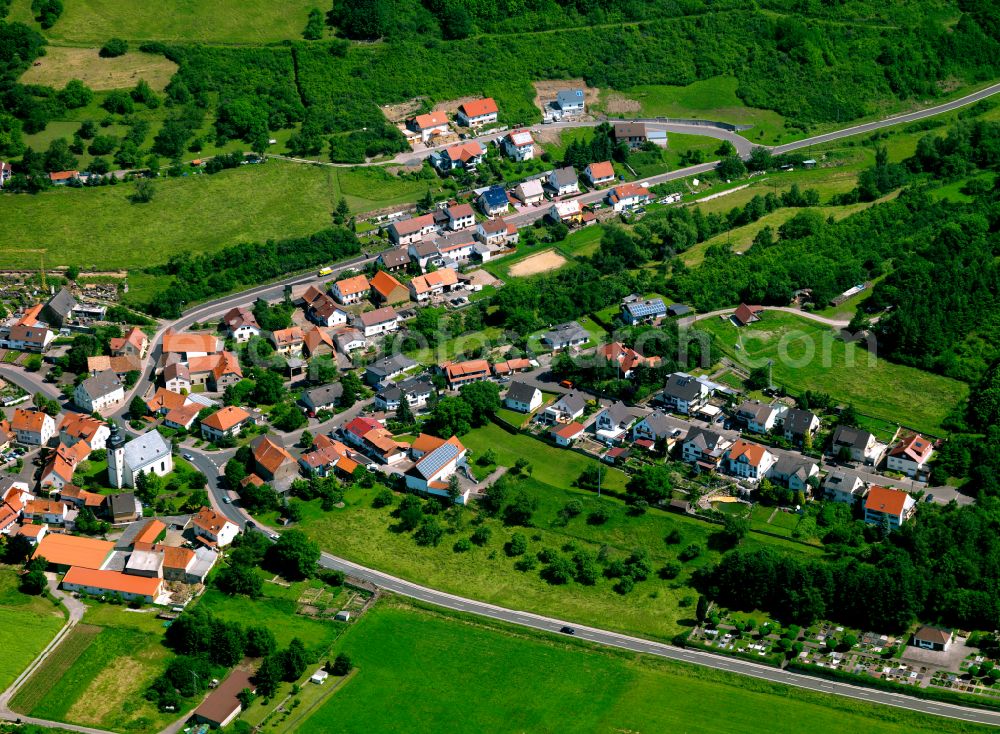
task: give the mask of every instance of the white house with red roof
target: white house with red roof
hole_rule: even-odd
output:
[[[906,491],[878,486],[872,486],[866,499],[864,507],[865,513],[864,519],[866,523],[876,525],[886,524],[889,531],[898,530],[915,512],[916,502]]]
[[[433,137],[442,134],[447,133],[449,129],[449,121],[447,115],[444,111],[435,111],[430,113],[418,115],[408,121],[407,127],[414,132],[419,133],[423,142],[426,143]]]
[[[434,153],[430,157],[431,164],[443,172],[455,169],[474,171],[486,158],[486,151],[479,142],[474,140],[464,142]]]
[[[584,170],[584,176],[592,186],[596,187],[608,184],[614,182],[616,175],[612,163],[608,161],[590,163]]]
[[[464,462],[467,450],[457,437],[453,436],[435,448],[422,455],[405,475],[406,486],[410,489],[439,496],[449,497],[449,479],[457,472],[460,465]],[[472,490],[461,486],[458,496],[454,498],[455,503],[465,505]]]
[[[506,155],[513,160],[518,161],[526,161],[534,158],[534,141],[530,132],[525,129],[517,129],[509,132],[503,139],[502,145]]]
[[[615,187],[610,190],[607,199],[615,212],[619,212],[646,204],[650,201],[651,195],[648,189],[636,183],[626,183]]]
[[[239,527],[223,515],[207,507],[202,507],[191,519],[191,526],[196,538],[213,547],[222,547],[230,544],[239,532]]]
[[[407,246],[421,241],[426,237],[438,231],[438,227],[433,214],[425,214],[420,216],[393,222],[387,228],[390,241],[397,246]]]
[[[755,482],[765,477],[777,461],[777,457],[763,446],[740,439],[735,442],[729,449],[725,457],[727,470],[734,475]]]
[[[342,279],[336,282],[331,289],[332,296],[340,303],[345,305],[357,303],[365,299],[369,293],[370,287],[369,281],[365,275],[358,275]]]
[[[445,213],[448,218],[448,228],[453,231],[461,230],[475,225],[475,214],[471,205],[466,203],[450,206],[445,209]]]
[[[910,477],[924,474],[926,466],[934,451],[932,442],[918,433],[905,439],[890,450],[887,456],[886,464],[887,470],[900,472]]]
[[[563,447],[568,447],[584,433],[584,426],[576,421],[564,425],[560,425],[550,430],[550,435],[556,444]]]
[[[457,120],[460,125],[467,127],[478,127],[496,122],[498,118],[498,106],[493,98],[485,98],[461,104],[458,109]]]

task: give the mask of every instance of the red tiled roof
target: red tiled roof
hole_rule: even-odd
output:
[[[755,467],[759,466],[767,451],[763,446],[743,440],[737,440],[730,450],[729,457],[731,461],[735,461],[741,457],[746,456],[748,464]]]
[[[891,450],[890,455],[896,457],[906,457],[918,464],[922,464],[928,460],[933,450],[933,444],[918,433],[906,439]]]
[[[572,422],[551,431],[553,434],[565,439],[570,439],[578,435],[585,429],[579,422]]]
[[[20,409],[15,409],[13,420],[11,422],[12,429],[16,431],[40,432],[48,415],[41,411]]]
[[[192,524],[214,535],[218,534],[229,520],[223,515],[207,507],[202,507],[191,519]]]
[[[484,373],[488,375],[490,372],[490,367],[488,361],[483,359],[455,363],[451,363],[446,366],[446,373],[449,381],[468,375]]]
[[[435,288],[451,286],[457,284],[458,280],[457,272],[449,268],[443,268],[443,269],[415,277],[410,282],[410,284],[416,294],[427,292]]]
[[[469,119],[499,112],[497,105],[493,98],[484,98],[477,100],[464,103],[459,106],[459,110],[463,112]]]
[[[761,306],[749,306],[745,304],[741,304],[735,311],[733,315],[741,324],[745,325],[753,322],[759,319],[758,313],[763,310]]]
[[[265,437],[254,446],[253,453],[255,461],[273,474],[279,469],[281,465],[287,461],[293,461],[293,459],[286,449],[272,440],[268,437]]]
[[[203,420],[202,424],[221,432],[227,431],[239,424],[247,420],[251,417],[249,413],[243,409],[237,406],[225,406]]]
[[[130,575],[116,571],[87,569],[82,567],[72,566],[63,579],[63,583],[96,588],[114,592],[134,594],[155,597],[159,594],[162,584],[162,579]]]
[[[899,516],[903,512],[909,495],[904,491],[878,486],[872,486],[865,503],[866,510]]]
[[[589,164],[590,174],[592,178],[601,179],[615,176],[615,172],[612,163],[609,161],[603,161]]]
[[[358,275],[343,279],[335,283],[335,287],[343,296],[351,295],[363,292],[369,289],[369,282],[365,275]]]
[[[220,340],[212,334],[191,332],[177,332],[169,330],[164,334],[162,349],[165,354],[173,352],[179,353],[196,352],[214,353],[220,349]]]
[[[448,124],[448,117],[444,111],[435,111],[427,114],[417,115],[414,119],[418,128],[422,130]]]
[[[384,298],[388,298],[395,289],[406,289],[398,280],[388,273],[380,270],[375,275],[370,282],[371,288],[380,294]]]

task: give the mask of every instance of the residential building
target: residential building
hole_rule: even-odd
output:
[[[391,411],[396,411],[404,398],[412,410],[417,410],[426,406],[434,391],[432,383],[422,377],[411,377],[396,383],[391,382],[377,392],[374,399],[375,406],[378,410]]]
[[[520,381],[514,381],[509,386],[504,399],[504,405],[508,408],[515,411],[523,413],[531,413],[541,405],[543,398],[542,392],[536,387]]]
[[[509,206],[509,201],[507,193],[502,186],[494,185],[484,190],[478,197],[477,202],[480,209],[484,214],[490,217],[505,214]]]
[[[953,633],[951,629],[927,625],[923,625],[913,635],[913,644],[921,649],[935,651],[943,652],[948,650],[953,639]]]
[[[296,326],[292,326],[288,328],[269,332],[269,338],[277,353],[286,356],[300,355],[304,345],[304,333],[300,327]]]
[[[732,315],[731,320],[739,327],[743,327],[760,320],[759,314],[763,310],[761,306],[741,304]]]
[[[853,472],[842,470],[833,470],[822,479],[821,488],[825,497],[830,501],[843,503],[852,504],[859,498],[865,496],[867,492],[867,485],[859,475]]]
[[[442,171],[448,171],[458,169],[473,171],[486,159],[486,152],[478,141],[470,140],[450,147],[442,151],[436,151],[430,155],[431,164],[436,168]]]
[[[421,241],[429,235],[438,231],[438,226],[432,213],[428,213],[417,217],[391,223],[387,229],[390,241],[397,247],[404,247]]]
[[[173,409],[168,412],[164,418],[163,422],[164,426],[177,430],[190,430],[196,421],[203,406],[192,402]]]
[[[444,111],[435,111],[430,113],[418,115],[408,121],[407,127],[414,132],[419,133],[422,142],[427,143],[434,137],[448,132],[449,128],[449,123],[447,115]]]
[[[107,370],[86,379],[78,385],[74,391],[74,403],[82,410],[88,413],[98,412],[122,402],[124,398],[124,389],[121,381],[113,371]]]
[[[163,587],[163,579],[158,577],[150,578],[126,574],[118,571],[89,569],[73,565],[63,578],[61,586],[65,590],[95,596],[103,596],[115,594],[128,601],[140,601],[146,603],[154,603],[161,594]]]
[[[397,248],[384,251],[378,257],[378,264],[388,272],[397,272],[401,270],[405,270],[410,263],[410,257],[406,245]]]
[[[178,392],[172,391],[165,387],[162,387],[157,389],[153,397],[145,403],[150,413],[154,415],[166,415],[171,411],[188,403],[189,399]]]
[[[306,307],[306,316],[312,322],[321,326],[330,327],[336,327],[347,323],[349,314],[331,297],[326,294],[322,294]]]
[[[227,387],[240,381],[243,376],[237,356],[231,352],[223,352],[216,354],[191,358],[187,365],[168,365],[164,372],[164,378],[168,387],[183,387],[186,380],[188,392],[194,386],[204,385],[208,389],[215,391],[222,391]],[[282,335],[281,340],[287,340],[287,336]]]
[[[56,427],[54,419],[42,411],[22,409],[17,408],[11,421],[11,428],[14,432],[18,443],[26,445],[46,445],[55,433]]]
[[[419,366],[417,362],[401,354],[394,354],[378,360],[367,366],[365,372],[365,380],[370,385],[377,385],[394,379],[407,371]]]
[[[502,217],[481,222],[477,225],[476,236],[480,241],[487,245],[494,245],[500,247],[505,247],[509,245],[516,244],[519,239],[518,230],[514,224],[506,222]]]
[[[543,184],[541,179],[530,179],[519,184],[515,187],[513,193],[516,198],[526,205],[533,205],[541,202],[544,198],[544,193]]]
[[[646,357],[618,341],[599,346],[594,357],[598,359],[617,365],[620,377],[624,379],[630,379],[639,367],[656,368],[660,362],[660,357],[656,356]]]
[[[790,454],[783,454],[773,465],[768,475],[771,480],[782,483],[794,492],[802,492],[807,495],[812,492],[812,484],[819,475],[819,466],[815,461]]]
[[[682,459],[687,462],[693,464],[698,471],[717,471],[720,467],[724,457],[734,442],[717,433],[696,427],[695,427],[689,431],[682,444]]]
[[[368,455],[384,464],[391,465],[405,459],[408,444],[396,441],[390,432],[378,421],[372,418],[358,417],[348,423],[342,430],[346,440],[362,449]]]
[[[889,451],[886,462],[886,468],[891,471],[900,472],[912,478],[925,475],[927,463],[934,451],[932,442],[917,433],[904,439]]]
[[[255,336],[260,336],[261,330],[252,311],[243,307],[236,307],[226,312],[222,318],[222,324],[230,338],[239,343],[245,343]]]
[[[71,181],[78,180],[80,179],[79,171],[73,170],[61,171],[49,173],[50,182],[56,186],[61,186],[70,184]]]
[[[44,499],[31,499],[25,503],[23,511],[23,519],[25,523],[44,524],[60,526],[66,525],[68,507],[64,502],[60,501]]]
[[[597,439],[608,445],[613,445],[621,442],[636,419],[635,412],[621,401],[618,401],[600,411],[595,420],[594,427]]]
[[[165,356],[175,354],[180,362],[187,363],[192,357],[207,356],[222,351],[222,343],[220,339],[212,334],[191,332],[176,332],[171,328],[164,333],[162,344],[162,351]]]
[[[870,432],[852,426],[839,426],[834,433],[831,451],[833,455],[837,456],[843,453],[848,456],[854,461],[872,465],[878,464],[884,454],[886,448],[885,444],[879,443]]]
[[[641,418],[632,428],[632,441],[646,440],[655,444],[657,441],[674,439],[684,431],[678,426],[679,422],[661,411],[655,411]]]
[[[166,365],[162,373],[165,389],[173,393],[180,394],[186,394],[190,393],[192,386],[192,380],[190,370],[187,364],[176,361]]]
[[[110,486],[118,488],[134,488],[137,475],[143,473],[163,476],[173,471],[173,459],[170,446],[158,431],[152,430],[138,436],[126,442],[118,429],[117,425],[113,425],[108,442],[108,474]]]
[[[625,142],[632,149],[640,148],[647,140],[663,148],[667,145],[666,131],[650,129],[645,122],[615,122],[614,127],[614,136],[617,143]]]
[[[611,189],[608,195],[607,200],[615,212],[620,212],[647,204],[651,200],[651,195],[648,189],[636,183],[621,184]]]
[[[497,377],[502,377],[521,372],[531,371],[532,367],[538,365],[527,358],[513,358],[500,362],[493,363],[493,374]]]
[[[583,393],[571,392],[561,396],[545,408],[542,414],[543,422],[555,424],[569,424],[582,416],[587,404],[587,398]]]
[[[449,480],[464,463],[467,451],[457,437],[453,436],[439,446],[423,455],[405,475],[406,486],[410,489],[443,497],[449,497]],[[466,504],[469,498],[470,490],[463,487],[454,501],[458,504]]]
[[[409,292],[407,288],[389,273],[379,270],[370,280],[372,298],[374,302],[390,305],[395,305],[409,301]]]
[[[561,222],[569,226],[581,223],[583,218],[583,212],[578,199],[572,199],[563,201],[554,201],[551,206],[547,214],[548,218],[555,222]]]
[[[657,401],[672,410],[685,415],[692,414],[705,404],[712,392],[708,385],[694,377],[684,373],[673,373],[668,378],[664,389],[657,397]]]
[[[458,231],[475,225],[475,214],[471,205],[466,203],[449,206],[444,210],[448,220],[448,229],[452,231]]]
[[[584,170],[584,176],[588,180],[592,187],[598,187],[615,182],[616,176],[612,163],[608,161],[590,163]]]
[[[475,235],[473,231],[461,231],[447,234],[439,238],[432,243],[436,248],[439,259],[450,269],[456,269],[460,263],[468,260],[473,253],[475,242]]]
[[[50,492],[59,490],[68,484],[72,483],[76,467],[90,455],[91,449],[84,441],[79,441],[70,446],[60,443],[54,451],[50,453],[43,467],[40,477],[40,487],[49,488]]]
[[[124,492],[105,495],[101,513],[114,524],[131,523],[142,517],[142,506],[132,492]]]
[[[629,325],[636,325],[642,323],[654,322],[666,316],[667,312],[666,306],[661,298],[650,299],[633,301],[622,305],[622,320]]]
[[[803,445],[807,436],[811,439],[820,426],[820,420],[815,414],[807,410],[796,408],[792,408],[787,410],[783,418],[783,427],[785,439],[797,445]]]
[[[110,434],[110,429],[107,424],[94,418],[89,415],[80,413],[66,413],[59,428],[60,442],[69,447],[81,441],[87,444],[90,450],[100,450],[106,448],[107,440]]]
[[[441,266],[442,262],[436,242],[418,242],[410,245],[408,250],[412,262],[416,262],[421,272],[426,272],[429,266],[433,265],[437,267]]]
[[[502,145],[505,154],[511,159],[515,161],[526,161],[534,158],[534,142],[530,132],[525,129],[517,129],[511,131],[503,138]]]
[[[729,449],[726,455],[726,468],[733,475],[755,482],[765,477],[777,461],[777,457],[761,445],[738,439]]]
[[[582,89],[574,89],[570,90],[562,90],[557,93],[555,104],[563,116],[569,116],[583,114],[585,111],[585,97]]]
[[[223,547],[230,544],[240,532],[239,526],[221,514],[208,507],[202,507],[191,519],[191,525],[196,537],[211,547]]]
[[[299,463],[304,473],[308,476],[328,476],[336,469],[348,474],[353,473],[358,463],[348,456],[349,450],[347,446],[342,443],[321,434],[315,440],[309,450],[300,456]]]
[[[368,279],[363,275],[357,275],[337,281],[331,289],[331,293],[338,302],[345,305],[355,304],[361,302],[367,295],[370,289]]]
[[[140,372],[142,368],[141,363],[138,358],[132,355],[115,356],[100,355],[87,358],[87,371],[92,377],[101,372],[110,371],[123,380],[129,372]]]
[[[898,529],[915,513],[916,501],[906,491],[878,486],[872,486],[865,501],[864,508],[864,519],[866,523],[886,527],[890,532]]]
[[[409,289],[413,300],[419,303],[425,302],[436,296],[451,291],[458,283],[458,275],[453,269],[441,269],[422,275],[414,277],[409,284]]]
[[[73,311],[77,308],[77,302],[67,288],[63,287],[52,295],[42,308],[39,316],[50,326],[61,328],[71,320]]]
[[[488,379],[491,375],[491,369],[489,364],[484,358],[455,363],[447,363],[442,366],[449,388],[456,389],[462,385]]]
[[[300,395],[300,401],[311,415],[314,416],[321,411],[333,411],[337,406],[343,393],[342,383],[336,382],[303,390]]]
[[[746,426],[752,432],[762,434],[768,434],[789,408],[783,404],[770,405],[757,400],[750,400],[742,403],[735,412],[735,418]]]
[[[255,473],[279,492],[287,491],[291,483],[298,475],[298,464],[275,436],[257,436],[250,444],[255,466]]]
[[[494,98],[485,98],[461,104],[458,109],[457,120],[460,125],[467,127],[478,127],[497,122],[498,116],[498,108]]]
[[[550,430],[549,435],[557,445],[564,447],[568,447],[583,434],[584,428],[582,424],[574,422],[558,425]]]
[[[0,346],[15,350],[39,353],[45,352],[55,338],[55,332],[37,323],[31,324],[17,323],[8,328],[6,338],[0,338]]]
[[[343,328],[334,333],[333,339],[338,351],[345,355],[350,355],[350,353],[358,349],[362,349],[367,346],[367,342],[361,332],[353,328]]]
[[[360,314],[356,320],[356,324],[362,332],[366,338],[380,335],[396,331],[399,326],[400,319],[397,313],[392,307],[388,306]]]
[[[577,321],[571,321],[556,326],[542,335],[541,342],[554,351],[558,351],[583,345],[590,340],[590,335]]]
[[[201,434],[204,439],[215,442],[225,438],[239,436],[245,426],[254,424],[254,420],[250,413],[237,406],[225,406],[201,421]]]
[[[124,337],[115,337],[110,339],[109,345],[112,356],[132,356],[141,360],[146,356],[149,346],[149,338],[138,326],[134,326],[128,331]]]
[[[578,178],[575,169],[570,166],[568,166],[552,170],[549,174],[547,181],[550,188],[554,191],[556,196],[563,196],[580,193]]]

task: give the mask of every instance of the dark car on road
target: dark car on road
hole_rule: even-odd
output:
[[[563,626],[560,630],[561,633],[569,635],[575,635],[575,629],[571,627],[567,626]]]

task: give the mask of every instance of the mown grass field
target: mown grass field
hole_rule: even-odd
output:
[[[307,20],[308,11],[317,4],[304,0],[293,0],[281,3],[270,3],[259,0],[213,0],[209,2],[186,0],[164,4],[148,3],[141,0],[74,0],[66,3],[64,12],[55,26],[45,32],[47,37],[59,42],[100,45],[113,36],[131,40],[167,40],[193,42],[246,44],[300,39]],[[31,0],[14,0],[10,15],[12,20],[32,21]]]
[[[128,612],[122,607],[94,605],[85,618],[18,692],[11,705],[17,712],[48,719],[119,731],[156,732],[178,715],[162,714],[143,697],[143,693],[154,678],[162,672],[172,653],[162,644],[162,620],[156,620],[154,611]]]
[[[525,436],[513,436],[492,425],[464,435],[461,441],[471,449],[471,461],[492,447],[500,464],[510,466],[523,455],[532,466],[532,475],[518,483],[538,504],[530,528],[506,527],[497,519],[484,517],[480,521],[492,531],[488,543],[459,554],[452,549],[456,541],[473,533],[473,510],[458,510],[454,518],[438,518],[446,532],[438,547],[419,547],[409,533],[399,532],[391,508],[372,509],[371,502],[377,490],[348,489],[344,508],[323,512],[316,501],[304,504],[301,528],[329,552],[441,590],[506,606],[667,640],[688,624],[696,594],[689,586],[690,575],[696,568],[716,562],[723,548],[716,525],[655,510],[640,516],[628,516],[623,501],[569,486],[585,467],[597,461],[576,453],[555,448]],[[614,580],[599,578],[593,587],[574,583],[553,587],[540,578],[541,566],[527,572],[514,569],[517,558],[509,558],[503,549],[513,532],[521,532],[529,539],[528,554],[533,555],[543,548],[561,549],[571,543],[596,555],[604,549],[609,558],[623,558],[637,548],[647,549],[656,570],[690,544],[697,544],[703,552],[684,564],[679,578],[667,582],[655,575],[637,585],[632,593],[622,596],[613,591]],[[744,542],[752,548],[760,544],[774,545],[791,552],[815,553],[815,548],[756,534]],[[605,490],[622,491],[626,477],[610,469],[604,479]],[[582,502],[582,514],[565,521],[559,513],[571,499]],[[591,524],[587,518],[603,503],[611,515],[605,524]],[[665,543],[664,538],[675,528],[683,539],[676,546]],[[478,475],[490,471],[492,467],[473,466]],[[274,519],[270,516],[262,516],[263,523]]]
[[[132,51],[116,58],[101,58],[97,48],[77,48],[52,46],[47,48],[46,55],[28,69],[19,80],[25,84],[37,84],[60,88],[73,79],[78,79],[95,91],[102,91],[134,87],[140,79],[144,80],[155,90],[159,92],[165,88],[179,66],[163,56]]]
[[[796,734],[806,729],[817,734],[839,734],[853,729],[871,734],[895,734],[905,732],[969,732],[982,730],[969,724],[797,689],[707,669],[609,650],[526,630],[490,625],[468,617],[455,617],[402,604],[382,602],[352,626],[336,647],[350,655],[357,673],[297,730],[305,734],[384,731],[488,732],[705,732],[715,734],[756,731]]]
[[[0,669],[0,690],[5,690],[28,665],[49,643],[66,621],[62,610],[46,599],[22,594],[18,590],[17,572],[12,568],[2,568],[0,572],[0,649],[4,654],[4,662]]]
[[[856,344],[846,345],[827,327],[792,314],[767,311],[760,321],[740,330],[726,320],[713,318],[699,322],[699,327],[717,336],[719,345],[728,356],[749,367],[765,364],[772,358],[774,380],[795,392],[808,389],[826,392],[839,401],[852,404],[860,412],[934,435],[942,435],[941,421],[968,395],[968,386],[964,383],[879,359]]]
[[[153,202],[134,205],[127,200],[135,184],[83,189],[56,189],[37,195],[0,196],[0,213],[11,233],[0,253],[0,267],[18,266],[35,257],[11,251],[20,248],[47,248],[46,266],[75,265],[86,268],[132,269],[165,262],[174,253],[211,251],[236,243],[309,234],[331,225],[331,212],[342,195],[356,212],[414,200],[427,190],[426,182],[399,180],[372,169],[342,169],[304,165],[272,160],[263,165],[244,166],[214,174],[157,180]]]

